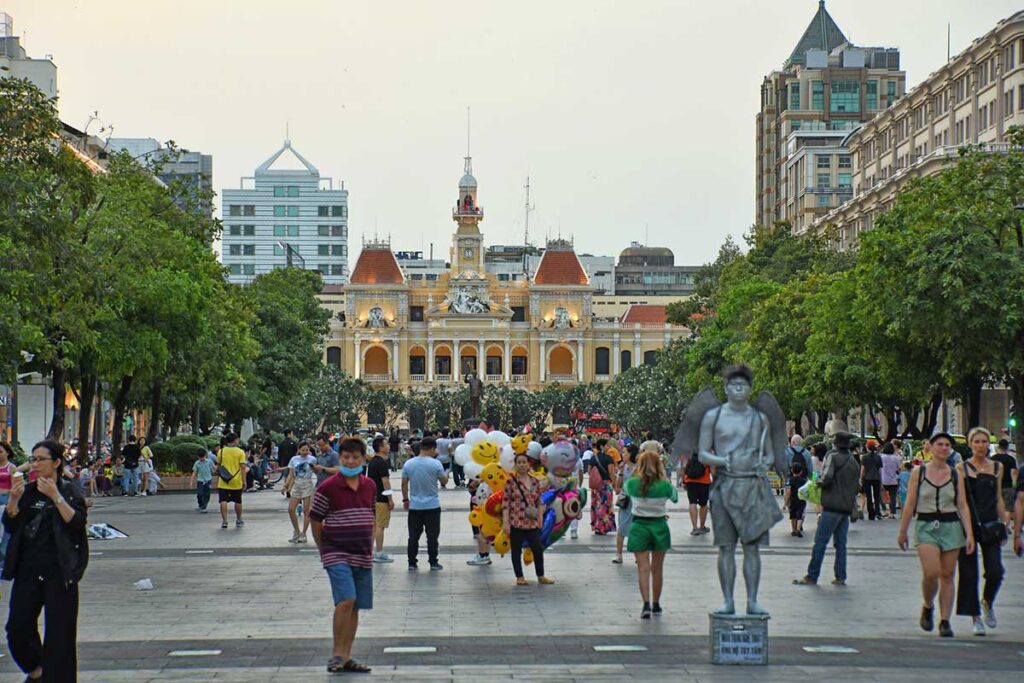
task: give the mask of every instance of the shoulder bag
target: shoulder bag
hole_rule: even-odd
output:
[[[969,482],[965,480],[965,489],[970,509],[976,540],[983,545],[1004,544],[1008,538],[1007,525],[998,519],[985,522],[979,520],[974,496]],[[977,469],[970,463],[965,461],[964,465],[977,475]],[[999,468],[997,463],[995,469],[995,476],[999,482]]]
[[[524,513],[527,519],[534,520],[539,519],[539,512],[538,507],[527,503],[526,491],[518,480],[518,477],[514,475],[513,480],[522,495],[525,506]]]

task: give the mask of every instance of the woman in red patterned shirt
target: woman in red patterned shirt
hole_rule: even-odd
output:
[[[521,557],[524,540],[529,546],[532,553],[539,584],[551,584],[555,582],[544,575],[543,552],[540,535],[544,511],[540,498],[541,494],[549,485],[530,475],[531,466],[529,458],[523,453],[515,456],[515,472],[505,486],[502,502],[503,530],[510,540],[513,567],[517,585],[529,585],[523,574]]]

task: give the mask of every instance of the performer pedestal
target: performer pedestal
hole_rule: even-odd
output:
[[[709,627],[711,662],[717,665],[768,665],[768,627],[769,615],[749,615],[745,614],[723,615],[709,613]]]

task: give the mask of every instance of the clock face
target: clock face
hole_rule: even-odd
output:
[[[467,248],[463,250],[463,256],[465,259],[469,259],[473,257],[473,251],[471,248]]]

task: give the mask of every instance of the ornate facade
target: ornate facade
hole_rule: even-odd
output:
[[[457,226],[451,244],[450,269],[433,280],[409,281],[387,242],[366,242],[346,286],[340,288],[345,307],[334,316],[325,350],[325,363],[339,366],[357,379],[405,389],[462,384],[470,372],[489,383],[501,383],[535,389],[551,383],[607,382],[630,367],[651,360],[655,351],[689,332],[683,327],[666,324],[664,306],[630,306],[622,316],[601,318],[593,313],[594,289],[570,242],[550,243],[530,280],[502,281],[484,269],[484,237],[479,228],[485,214],[477,201],[477,182],[472,173],[471,158],[466,156],[464,174],[459,183],[459,197],[451,215]],[[329,304],[331,292],[325,286],[324,301]]]

